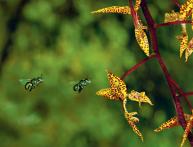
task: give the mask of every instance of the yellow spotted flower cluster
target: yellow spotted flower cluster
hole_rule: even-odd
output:
[[[193,0],[188,0],[183,4],[181,6],[179,12],[174,12],[172,9],[172,12],[168,13],[165,14],[165,18],[164,22],[166,22],[183,21],[188,20],[191,16],[192,24],[192,31],[193,29]],[[189,42],[188,35],[186,27],[186,24],[182,24],[182,31],[181,35],[178,35],[177,38],[180,42],[180,59],[185,51],[185,61],[187,62],[189,57],[193,52],[193,37]]]
[[[124,113],[124,115],[126,119],[127,120],[129,125],[131,126],[133,130],[141,139],[143,142],[143,136],[135,124],[139,122],[139,120],[138,118],[134,116],[135,114],[136,116],[137,112],[128,112],[126,107],[127,99],[130,99],[128,100],[139,102],[140,106],[142,102],[143,103],[148,103],[151,105],[153,105],[151,101],[145,94],[145,92],[138,92],[133,90],[129,93],[127,93],[127,90],[126,85],[122,79],[121,81],[121,79],[110,72],[107,72],[107,74],[110,86],[109,88],[102,89],[96,92],[97,95],[102,96],[108,99],[113,100],[121,100],[122,102]]]

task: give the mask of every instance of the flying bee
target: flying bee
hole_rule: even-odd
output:
[[[76,91],[78,91],[80,93],[83,89],[85,87],[92,82],[90,81],[92,80],[90,80],[86,78],[81,80],[79,82],[73,86],[73,90]]]
[[[25,90],[30,91],[35,88],[41,83],[43,82],[43,80],[42,76],[40,76],[35,78],[29,79],[20,79],[19,81],[25,86]]]

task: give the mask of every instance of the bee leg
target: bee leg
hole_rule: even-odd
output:
[[[29,88],[30,93],[33,88],[32,87],[32,86],[30,87]]]
[[[79,85],[77,84],[73,86],[73,90],[75,91],[79,91]]]
[[[31,90],[35,88],[36,87],[32,85],[30,88],[30,91],[33,91]]]
[[[32,90],[32,86],[33,86],[31,82],[27,82],[25,85],[25,90],[30,91]]]
[[[29,84],[30,84],[32,83],[28,82],[25,84],[25,90],[29,90],[28,89]]]
[[[80,86],[78,92],[80,93],[81,92],[83,88],[81,87]]]

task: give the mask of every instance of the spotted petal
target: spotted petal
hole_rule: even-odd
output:
[[[193,12],[192,14],[192,31],[193,29]]]
[[[180,125],[178,120],[177,116],[176,116],[172,118],[166,122],[165,122],[158,128],[153,131],[158,132],[159,132],[166,129],[172,128],[176,126],[179,126]],[[190,120],[191,115],[187,114],[183,115],[185,116],[185,120],[188,121]]]
[[[185,53],[185,57],[186,63],[189,57],[193,52],[193,37],[188,44],[188,46]]]
[[[105,88],[107,89],[102,89],[96,92],[97,95],[106,97],[107,98],[111,100],[119,100],[119,97],[115,97],[117,96],[112,92],[111,88]]]
[[[179,20],[179,12],[175,12],[173,11],[169,13],[165,13],[165,17],[164,21],[165,23],[170,22],[176,21]]]
[[[133,130],[141,139],[143,142],[143,135],[142,134],[137,127],[133,121],[128,121],[129,125],[131,126]]]
[[[125,14],[130,14],[130,8],[127,6],[113,6],[104,8],[91,12],[91,13],[97,14],[98,13],[110,13]]]
[[[153,131],[158,132],[159,132],[165,129],[168,129],[179,125],[177,117],[174,117],[172,118],[166,122],[164,123],[158,128]]]
[[[140,7],[141,1],[142,0],[136,0],[135,7],[134,5],[134,10],[137,12]]]
[[[136,117],[133,116],[137,114],[137,112],[129,112],[131,113],[125,112],[125,118],[127,119],[128,123],[132,128],[133,130],[141,139],[143,142],[143,136],[135,124],[139,122],[139,119]]]
[[[193,12],[192,13],[193,9],[193,0],[187,0],[180,8],[180,19],[183,20],[187,19]]]
[[[139,119],[133,115],[137,115],[137,112],[129,112],[131,113],[125,112],[125,119],[126,117],[127,121],[131,121],[137,123],[139,122]]]
[[[135,36],[138,43],[141,48],[148,57],[149,55],[149,44],[147,36],[144,30],[143,31],[144,27],[144,25],[143,27],[140,23],[139,25],[135,27]]]
[[[110,85],[112,91],[116,96],[117,97],[121,98],[122,100],[126,98],[127,94],[127,90],[126,85],[123,80],[122,80],[118,77],[109,72],[106,74],[108,74],[108,78]]]
[[[139,104],[140,106],[142,102],[145,103],[150,103],[148,104],[153,105],[151,101],[145,94],[145,92],[139,92],[132,90],[131,93],[128,94],[128,97],[130,100],[139,102]]]
[[[184,145],[185,141],[187,138],[187,137],[193,126],[193,114],[192,116],[191,114],[190,119],[187,124],[186,128],[183,135],[183,138],[181,143],[181,147]]]
[[[109,13],[124,14],[131,14],[131,12],[129,6],[111,6],[109,7],[104,8],[91,12],[92,13],[96,14],[101,13]],[[141,0],[136,0],[136,3],[134,8],[135,12],[136,10],[137,12],[140,7]]]
[[[177,38],[180,42],[180,59],[182,56],[184,51],[187,49],[188,45],[188,37],[187,33],[183,33],[182,35],[177,36]]]

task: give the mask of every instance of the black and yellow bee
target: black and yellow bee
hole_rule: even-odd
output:
[[[80,93],[83,89],[85,87],[92,82],[90,81],[92,80],[90,80],[86,78],[81,80],[79,82],[73,86],[73,90],[76,91],[78,91]]]
[[[20,81],[24,86],[25,84],[25,90],[30,91],[35,88],[41,83],[43,82],[43,80],[42,76],[40,76],[35,78],[29,79],[21,79]]]

